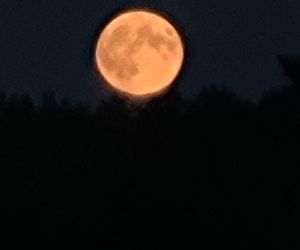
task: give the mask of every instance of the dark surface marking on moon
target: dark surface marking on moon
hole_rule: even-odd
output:
[[[139,73],[138,65],[133,57],[138,51],[145,42],[148,42],[149,46],[156,50],[163,59],[166,60],[168,59],[167,55],[162,49],[164,46],[171,54],[175,50],[177,46],[176,42],[175,42],[168,37],[173,35],[173,31],[169,27],[166,31],[167,35],[154,31],[152,25],[144,25],[138,28],[136,38],[133,42],[129,40],[132,34],[131,29],[129,24],[127,25],[121,25],[114,30],[109,36],[106,43],[101,45],[102,46],[101,51],[102,51],[101,55],[104,67],[108,70],[112,72],[118,79],[129,81],[131,78]]]
[[[117,78],[122,79],[129,80],[132,76],[137,75],[139,71],[137,67],[137,63],[132,59],[130,48],[125,45],[130,43],[130,29],[129,25],[121,25],[117,28],[116,28],[108,38],[106,43],[102,45],[101,51],[102,53],[101,55],[104,66],[108,70],[114,73]]]
[[[142,26],[138,31],[138,35],[143,42],[146,41],[147,41],[150,46],[156,50],[161,53],[161,48],[162,46],[166,46],[169,51],[172,52],[176,47],[176,43],[163,34],[158,32],[154,32],[153,27],[149,25],[145,26]]]
[[[174,33],[172,29],[170,28],[166,28],[165,32],[166,32],[168,36],[173,36]]]

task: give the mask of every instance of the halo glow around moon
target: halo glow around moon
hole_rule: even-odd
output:
[[[178,32],[171,23],[167,21],[164,17],[152,12],[143,10],[132,10],[121,14],[114,19],[105,27],[101,33],[96,46],[95,56],[97,69],[102,76],[107,84],[120,93],[126,94],[133,97],[146,97],[158,95],[168,89],[172,84],[179,73],[183,63],[184,57],[184,48],[182,40]]]

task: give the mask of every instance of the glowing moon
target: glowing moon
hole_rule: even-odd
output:
[[[111,21],[104,29],[101,33],[96,46],[95,57],[97,69],[111,87],[119,92],[138,97],[157,95],[167,89],[173,83],[179,72],[182,66],[184,58],[184,48],[182,40],[178,32],[171,23],[167,21],[164,17],[152,12],[143,10],[132,10],[121,14]]]

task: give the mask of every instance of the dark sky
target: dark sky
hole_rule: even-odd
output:
[[[141,0],[137,1],[117,0],[0,0],[0,89],[5,89],[12,93],[19,93],[28,92],[37,99],[41,92],[48,89],[56,92],[60,96],[69,96],[72,100],[95,101],[101,96],[102,88],[95,78],[92,67],[92,50],[93,44],[100,27],[117,12],[127,7],[152,7],[164,12],[175,20],[185,37],[189,56],[181,80],[180,86],[182,93],[186,96],[191,96],[197,94],[203,85],[212,83],[231,88],[246,97],[257,97],[263,90],[286,81],[281,73],[281,69],[276,60],[276,54],[300,54],[300,0],[253,0],[249,1],[233,0]]]

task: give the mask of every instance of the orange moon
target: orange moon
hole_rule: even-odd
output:
[[[184,58],[184,47],[182,39],[178,32],[173,25],[162,16],[154,12],[143,10],[132,10],[121,14],[108,23],[101,33],[96,46],[95,57],[96,65],[99,72],[107,83],[115,90],[121,93],[136,97],[153,96],[161,93],[168,89],[172,84],[181,70]]]

